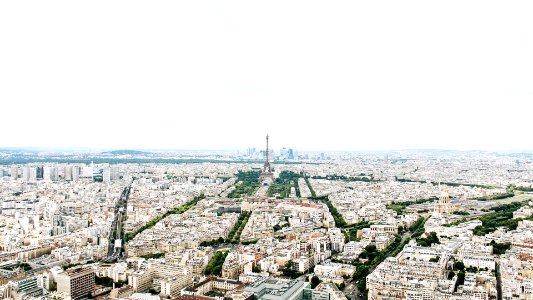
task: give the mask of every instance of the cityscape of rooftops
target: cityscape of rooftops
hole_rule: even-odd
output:
[[[529,1],[383,1],[377,2],[255,1],[95,1],[86,2],[58,1],[0,2],[0,253],[0,299],[23,300],[133,299],[144,300],[533,300],[533,142],[531,138],[533,83],[533,3]]]

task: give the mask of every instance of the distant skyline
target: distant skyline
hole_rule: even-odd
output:
[[[234,154],[238,152],[244,155],[249,148],[203,149],[179,149],[145,148],[109,148],[71,147],[0,147],[0,152],[7,151],[19,152],[54,153],[67,153],[76,154],[91,153],[95,154],[118,150],[128,150],[144,152],[148,154],[167,153],[173,153],[190,154],[194,153],[213,154]],[[302,149],[291,147],[300,154],[305,153],[328,153],[332,154],[337,153],[391,153],[431,153],[435,154],[442,153],[488,153],[511,154],[533,154],[533,150],[527,149],[490,150],[473,149],[469,150],[447,149],[393,149],[371,150],[338,150],[316,149]],[[271,148],[277,155],[283,147],[275,148]],[[255,147],[258,154],[264,151],[264,147],[259,148]]]
[[[267,2],[233,1],[181,2],[102,1],[80,2],[0,1],[0,119],[2,126],[0,148],[15,147],[119,149],[244,149],[248,147],[263,149],[265,135],[269,133],[272,148],[292,147],[299,150],[352,151],[416,149],[497,150],[533,150],[533,34],[533,1],[405,1],[365,2],[271,1]]]

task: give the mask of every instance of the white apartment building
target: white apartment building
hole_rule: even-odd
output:
[[[495,268],[495,261],[494,257],[490,256],[465,255],[463,258],[463,262],[466,268],[467,267],[474,267],[479,269],[483,269],[486,268],[489,270],[494,270]]]
[[[57,291],[62,292],[69,296],[73,299],[77,299],[82,298],[87,296],[94,290],[95,286],[95,273],[93,269],[89,268],[75,268],[66,271],[57,275]]]
[[[132,274],[132,275],[128,277],[128,284],[132,286],[134,290],[134,291],[139,292],[145,291],[151,288],[152,286],[153,277],[153,273],[152,269],[147,269],[145,270],[139,270],[133,273]]]
[[[172,297],[173,298],[179,295],[181,290],[192,284],[192,276],[186,275],[182,275],[184,276],[180,276],[161,280],[161,295],[164,296]]]

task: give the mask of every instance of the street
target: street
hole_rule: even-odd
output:
[[[114,212],[114,218],[111,224],[109,237],[108,238],[108,252],[107,257],[103,260],[113,260],[118,258],[118,256],[123,255],[124,249],[124,237],[122,233],[123,229],[122,228],[123,219],[125,219],[127,204],[127,202],[131,188],[131,183],[125,187],[123,191],[119,200],[115,203]],[[120,249],[115,249],[115,240],[121,240],[122,244]]]

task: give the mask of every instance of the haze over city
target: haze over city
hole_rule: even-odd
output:
[[[167,1],[150,4],[137,1],[74,3],[66,1],[42,2],[36,1],[29,5],[18,2],[0,3],[0,66],[0,98],[2,102],[2,123],[12,125],[10,130],[3,130],[0,147],[75,147],[155,149],[236,149],[262,145],[262,136],[268,131],[276,148],[287,146],[310,150],[454,149],[516,150],[533,149],[533,141],[527,137],[532,127],[530,119],[533,73],[532,3],[527,1],[456,1],[438,2],[418,1],[354,2],[278,1],[263,3],[244,1],[177,2]]]

